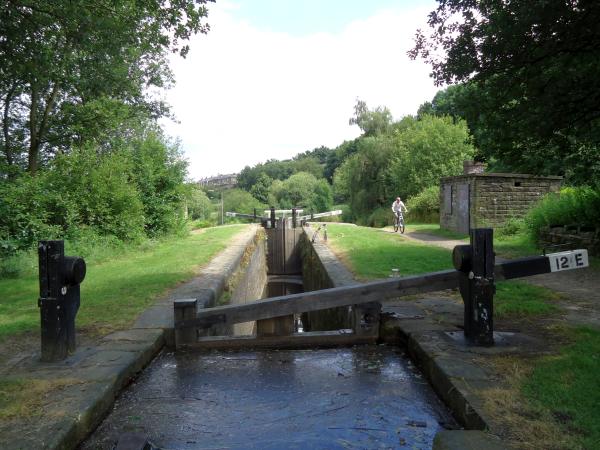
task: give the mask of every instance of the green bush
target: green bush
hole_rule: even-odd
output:
[[[407,215],[407,219],[413,222],[435,223],[439,222],[440,203],[439,186],[436,185],[426,188],[418,194],[408,199],[406,203],[409,212]]]
[[[158,133],[149,132],[132,139],[109,151],[93,146],[72,149],[67,153],[58,155],[34,176],[22,173],[9,178],[0,179],[0,257],[4,258],[34,247],[38,240],[65,238],[80,242],[101,242],[95,237],[100,236],[102,244],[110,240],[137,242],[149,237],[174,233],[184,229],[185,165],[177,149],[166,142]],[[5,262],[6,272],[15,272],[15,265]]]
[[[393,225],[393,213],[390,206],[390,208],[381,207],[373,211],[369,216],[367,220],[367,225],[371,227],[381,228],[389,225]]]
[[[206,220],[210,219],[211,215],[215,210],[215,206],[204,191],[194,185],[188,186],[187,199],[188,217],[193,220]]]
[[[545,196],[535,207],[530,210],[525,219],[526,224],[534,239],[538,240],[541,230],[549,226],[578,225],[596,227],[600,227],[600,190],[587,187],[569,187],[561,189],[560,193],[551,193]]]
[[[257,215],[262,215],[264,210],[266,209],[266,205],[263,204],[248,192],[241,189],[232,189],[223,191],[223,205],[224,213],[229,212],[233,212],[247,214],[253,214],[255,208],[257,211]],[[237,223],[237,220],[230,218],[226,218],[228,223]],[[220,220],[220,211],[217,215]],[[244,220],[242,223],[247,221]]]
[[[515,236],[519,234],[526,229],[526,224],[524,219],[520,218],[510,218],[505,221],[504,225],[496,230],[497,235],[502,237],[509,236]]]

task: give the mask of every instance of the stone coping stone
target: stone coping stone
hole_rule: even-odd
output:
[[[509,450],[496,436],[477,430],[445,430],[436,434],[433,444],[433,450]]]
[[[328,275],[334,287],[349,286],[357,283],[352,274],[339,260],[323,239],[323,235],[322,231],[314,242],[311,241],[316,230],[314,228],[315,222],[312,222],[310,227],[303,227],[303,229],[306,234],[308,242],[311,243],[316,254]]]
[[[541,176],[530,174],[506,173],[472,173],[470,174],[463,174],[455,176],[445,177],[441,177],[441,182],[464,179],[475,178],[514,178],[545,181],[543,180],[558,181],[564,180],[562,176]]]

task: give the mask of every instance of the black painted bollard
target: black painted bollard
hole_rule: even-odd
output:
[[[493,328],[493,297],[495,293],[494,270],[493,229],[489,228],[471,230],[470,237],[471,245],[456,246],[453,252],[453,264],[460,273],[459,286],[464,303],[464,330],[465,338],[473,344],[483,346],[490,346],[494,345]]]
[[[297,226],[297,210],[294,206],[294,208],[292,208],[292,228],[296,228]]]
[[[64,256],[64,242],[59,240],[51,241],[40,241],[38,246],[40,295],[38,302],[41,316],[41,359],[46,362],[59,361],[64,359],[76,349],[75,324],[75,317],[80,305],[80,284],[85,277],[86,271],[85,261],[79,257]]]
[[[275,207],[273,206],[270,207],[271,226],[270,228],[276,228],[276,224]]]

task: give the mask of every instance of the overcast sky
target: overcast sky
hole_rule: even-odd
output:
[[[272,158],[285,159],[323,145],[332,148],[361,134],[359,128],[348,124],[357,98],[364,100],[370,108],[381,105],[389,108],[396,119],[408,114],[414,114],[420,104],[432,98],[437,90],[429,76],[430,69],[421,60],[411,61],[405,53],[412,47],[415,29],[426,27],[427,13],[435,8],[434,1],[382,0],[217,0],[217,4],[209,4],[210,33],[192,38],[187,59],[173,58],[171,64],[177,84],[165,95],[180,123],[163,122],[168,134],[179,139],[189,163],[189,175],[191,179],[233,172]]]

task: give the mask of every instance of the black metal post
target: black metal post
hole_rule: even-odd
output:
[[[494,344],[493,331],[493,297],[495,292],[494,273],[493,229],[473,229],[470,234],[471,244],[456,247],[453,254],[453,260],[455,268],[460,271],[459,286],[464,303],[464,333],[467,340],[475,345],[490,346]]]
[[[270,208],[271,224],[271,228],[276,228],[276,223],[275,210],[274,206],[271,206]]]
[[[81,258],[64,256],[64,241],[40,241],[38,248],[39,264],[40,297],[38,301],[41,317],[41,359],[46,362],[59,361],[65,359],[69,353],[74,352],[76,348],[75,323],[75,317],[80,305],[80,284],[85,277],[86,269],[85,261]]]
[[[297,227],[297,210],[296,208],[292,208],[292,227],[295,228]]]

